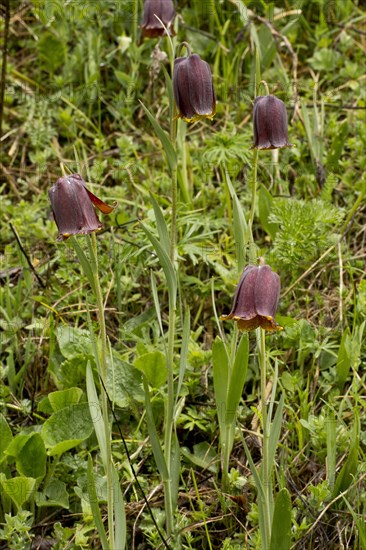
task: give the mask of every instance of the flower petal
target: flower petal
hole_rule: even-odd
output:
[[[258,266],[258,274],[255,287],[255,309],[257,314],[266,318],[273,319],[275,315],[279,300],[280,292],[280,279],[278,274],[274,273],[268,265]]]
[[[90,191],[85,187],[86,190],[89,197],[92,202],[96,207],[100,211],[104,214],[109,214],[116,208],[117,204],[117,202],[114,203],[113,206],[109,206]]]

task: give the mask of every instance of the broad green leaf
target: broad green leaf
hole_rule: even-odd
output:
[[[66,508],[64,509],[69,509],[69,495],[67,491],[66,485],[63,481],[56,479],[51,479],[50,483],[47,486],[42,492],[37,492],[35,495],[35,501],[38,507],[48,507],[52,506]]]
[[[140,100],[140,103],[146,114],[154,129],[157,136],[160,140],[164,149],[168,162],[169,166],[172,172],[176,168],[177,164],[177,155],[168,135],[161,127],[149,110],[145,106]]]
[[[111,401],[119,407],[124,408],[135,402],[144,403],[144,394],[142,386],[142,375],[136,370],[134,366],[121,359],[118,353],[113,350],[112,352],[113,362],[113,370],[110,366],[110,358],[108,358],[107,363],[108,364],[106,386]]]
[[[217,336],[213,344],[212,351],[213,371],[214,389],[217,413],[220,426],[221,426],[220,431],[222,431],[224,425],[227,412],[228,402],[227,402],[229,378],[229,359],[224,342]]]
[[[126,535],[127,533],[126,518],[124,500],[119,481],[117,473],[113,466],[113,493],[114,515],[114,519],[115,531],[114,535],[115,541],[115,548],[119,550],[124,550],[126,545]]]
[[[33,478],[20,476],[7,479],[4,473],[0,473],[0,484],[4,492],[14,503],[19,510],[23,505],[32,495],[37,481]]]
[[[46,473],[46,462],[47,458],[45,445],[40,433],[33,433],[21,449],[17,456],[16,463],[17,471],[22,475],[26,477],[37,478],[43,478]]]
[[[226,416],[225,420],[226,424],[235,424],[237,410],[241,397],[247,374],[249,351],[249,341],[247,333],[243,333],[238,347],[236,353],[234,363],[231,374],[228,391]]]
[[[74,404],[79,403],[83,392],[79,387],[73,387],[68,389],[52,392],[48,395],[49,401],[51,405],[54,412],[60,410],[66,406]]]
[[[46,447],[49,448],[49,454],[52,455],[60,454],[75,446],[89,437],[93,431],[93,423],[97,422],[98,418],[94,416],[92,420],[90,413],[88,403],[78,403],[66,407],[54,413],[50,418],[46,420],[42,427],[41,434],[44,440]]]
[[[108,458],[107,447],[108,441],[107,443],[102,413],[94,381],[92,370],[88,362],[86,374],[86,381],[88,401],[90,415],[93,419],[94,423],[94,427],[101,453],[102,459],[105,469],[107,468]]]
[[[159,351],[155,351],[140,356],[136,358],[134,362],[134,366],[143,373],[146,377],[151,387],[159,389],[163,385],[166,380],[167,375],[166,362],[166,358],[164,354]]]
[[[13,438],[12,432],[9,426],[5,417],[0,413],[0,463],[4,456],[4,452],[12,440]]]
[[[291,543],[291,500],[290,495],[287,489],[283,488],[278,494],[275,501],[275,505],[271,531],[271,535],[270,550],[289,550]]]
[[[170,248],[170,240],[168,230],[162,211],[154,197],[152,193],[150,193],[150,196],[154,211],[156,223],[157,228],[161,244],[162,244],[167,254],[169,254]]]
[[[87,486],[88,490],[89,502],[92,512],[95,525],[97,527],[98,533],[102,546],[103,550],[109,550],[109,545],[105,530],[99,506],[98,496],[96,486],[92,459],[90,455],[88,457],[88,463],[87,478],[88,482]]]
[[[214,448],[208,442],[204,441],[193,446],[193,452],[186,447],[182,447],[181,450],[182,455],[193,464],[205,470],[217,473],[219,461],[219,458]]]
[[[258,191],[258,205],[259,217],[261,224],[263,228],[271,238],[273,241],[274,239],[279,227],[278,224],[269,221],[268,219],[270,214],[273,201],[272,195],[270,193],[267,188],[261,185]]]
[[[60,390],[85,384],[85,375],[87,362],[91,358],[84,354],[76,356],[71,359],[66,359],[59,365],[57,358],[56,361],[51,361],[48,371],[50,373],[55,384]],[[48,405],[51,410],[50,413],[52,413],[52,408],[48,399]],[[49,412],[46,410],[42,412]]]
[[[72,359],[76,357],[84,356],[88,357],[89,356],[93,357],[93,352],[92,345],[90,341],[90,335],[88,331],[69,326],[61,325],[57,328],[56,333],[57,341],[62,355],[67,359]]]
[[[24,434],[20,433],[13,437],[11,441],[8,445],[4,453],[8,456],[17,457],[23,447],[33,434]]]
[[[142,223],[141,226],[151,242],[159,259],[161,266],[163,269],[166,279],[169,293],[170,307],[175,308],[176,303],[177,283],[175,270],[169,256],[162,245]]]

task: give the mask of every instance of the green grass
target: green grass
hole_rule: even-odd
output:
[[[0,247],[0,548],[24,549],[48,539],[56,549],[102,548],[95,513],[99,508],[104,529],[108,530],[107,487],[95,418],[89,416],[86,375],[89,362],[98,396],[104,392],[97,375],[98,352],[91,336],[99,334],[98,305],[70,242],[59,243],[46,192],[63,173],[81,172],[90,189],[108,203],[119,203],[114,213],[103,218],[104,230],[97,235],[100,284],[104,302],[108,350],[106,386],[113,406],[111,450],[124,500],[127,525],[127,549],[158,548],[161,543],[156,523],[166,540],[166,482],[162,483],[169,393],[165,380],[165,358],[169,352],[173,377],[174,433],[168,467],[173,480],[169,489],[177,495],[172,536],[167,543],[171,549],[260,549],[258,485],[243,444],[258,470],[261,464],[260,374],[254,333],[249,335],[248,370],[237,412],[228,472],[222,473],[220,413],[212,356],[213,342],[221,336],[233,365],[239,338],[234,326],[217,318],[229,312],[241,268],[248,263],[248,229],[252,195],[252,104],[255,95],[256,55],[259,51],[261,77],[288,108],[290,149],[259,152],[257,201],[252,232],[258,252],[281,278],[281,296],[277,319],[285,330],[266,337],[268,395],[278,368],[272,418],[283,395],[283,414],[273,469],[274,496],[281,495],[275,514],[288,505],[284,489],[289,491],[291,503],[291,546],[292,550],[366,549],[365,393],[366,321],[365,235],[366,101],[364,68],[366,15],[361,0],[212,2],[178,1],[175,46],[185,40],[212,67],[218,108],[214,120],[187,125],[179,120],[177,137],[178,177],[175,257],[169,249],[172,214],[171,190],[173,162],[141,104],[145,105],[161,128],[169,135],[171,102],[163,66],[170,75],[168,39],[141,41],[139,25],[143,2],[123,0],[59,2],[10,0],[10,23],[0,155],[1,222]],[[176,278],[178,291],[174,331],[169,326]],[[0,20],[0,43],[4,43],[5,17]],[[149,501],[155,525],[143,499],[141,487]],[[76,239],[85,252],[85,238]]]

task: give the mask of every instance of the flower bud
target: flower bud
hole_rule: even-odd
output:
[[[266,330],[273,331],[277,331],[283,329],[274,320],[280,294],[280,279],[278,274],[274,273],[268,265],[263,265],[259,266],[249,265],[245,269],[239,282],[236,292],[232,309],[230,313],[221,317],[224,320],[237,320],[238,328],[242,330],[249,331],[260,327]]]
[[[216,101],[211,72],[209,65],[196,54],[192,54],[187,57],[182,57],[175,59],[173,75],[173,86],[175,101],[179,112],[178,116],[188,122],[193,122],[205,118],[212,119],[216,112]]]
[[[293,147],[288,141],[288,118],[285,104],[279,99],[271,94],[267,96],[259,96],[255,99],[253,112],[254,126],[254,144],[252,148],[263,149],[272,149],[288,147]]]
[[[142,35],[145,37],[154,38],[165,35],[165,30],[162,24],[163,23],[171,35],[172,32],[171,28],[175,17],[175,9],[172,0],[145,0],[144,7],[144,11],[142,25]]]
[[[81,234],[86,234],[100,230],[102,226],[97,217],[93,204],[103,213],[108,214],[115,208],[107,205],[87,189],[84,181],[79,174],[72,174],[58,179],[48,192],[55,221],[59,231],[58,240],[64,240],[72,235]]]

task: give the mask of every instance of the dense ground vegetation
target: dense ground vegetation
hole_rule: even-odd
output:
[[[256,488],[243,446],[244,437],[256,465],[261,461],[259,379],[255,336],[251,334],[248,371],[238,413],[227,487],[223,490],[220,462],[219,431],[212,370],[212,344],[220,332],[231,346],[235,327],[217,318],[230,310],[241,265],[248,263],[248,250],[239,250],[230,182],[248,222],[251,197],[253,144],[252,106],[255,95],[256,51],[260,61],[261,77],[288,108],[290,149],[259,152],[258,191],[253,230],[258,252],[281,278],[281,297],[277,319],[285,330],[267,336],[269,396],[275,367],[279,373],[277,396],[284,395],[283,418],[276,457],[275,486],[288,488],[292,501],[292,549],[366,549],[366,470],[365,331],[366,313],[366,154],[366,15],[362,0],[277,0],[218,1],[178,0],[175,45],[185,40],[212,68],[217,100],[216,118],[178,126],[178,163],[177,264],[179,276],[175,343],[176,383],[187,311],[190,319],[187,356],[175,422],[180,454],[175,536],[168,542],[171,548],[236,550],[240,548],[260,548]],[[1,220],[0,311],[0,548],[101,548],[88,496],[88,456],[92,457],[102,516],[106,524],[105,481],[98,443],[88,413],[85,376],[88,362],[96,369],[90,328],[98,331],[97,307],[70,242],[57,242],[47,191],[63,173],[81,173],[91,190],[107,202],[119,204],[111,216],[103,218],[104,229],[98,234],[100,274],[105,303],[106,330],[111,347],[107,384],[114,406],[112,451],[124,497],[127,522],[127,548],[145,549],[163,547],[135,479],[122,442],[124,436],[132,463],[159,527],[164,531],[164,495],[148,431],[139,357],[165,349],[161,331],[168,328],[168,288],[158,255],[141,223],[157,237],[156,200],[169,228],[171,216],[171,181],[169,167],[160,141],[140,102],[147,107],[164,130],[169,131],[169,97],[165,72],[171,73],[168,38],[142,40],[140,26],[143,2],[123,0],[11,1],[0,157]],[[163,440],[165,379],[156,375],[149,391],[160,444]],[[4,45],[7,2],[1,2],[0,28]]]

